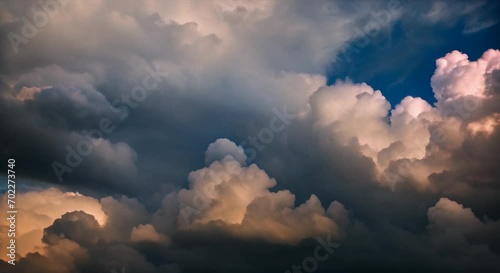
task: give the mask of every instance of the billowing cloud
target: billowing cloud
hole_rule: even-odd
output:
[[[213,162],[210,166],[193,172],[189,174],[190,188],[178,191],[179,213],[177,222],[182,229],[204,230],[207,225],[220,223],[223,229],[239,237],[250,238],[263,238],[270,241],[296,244],[304,239],[327,234],[340,235],[340,229],[338,224],[328,216],[330,212],[335,215],[342,214],[343,206],[339,203],[331,208],[327,213],[316,196],[312,195],[305,203],[295,207],[295,197],[290,191],[286,190],[271,193],[270,188],[276,186],[276,180],[269,177],[266,172],[254,164],[245,167],[232,157],[224,156],[222,160]],[[168,195],[166,199],[172,199]],[[307,222],[307,225],[300,224]]]
[[[132,230],[130,239],[134,242],[149,241],[163,243],[168,241],[168,238],[164,235],[157,232],[154,227],[150,224],[145,224],[147,225],[137,225],[139,226],[133,228]]]
[[[490,263],[498,259],[495,253],[491,251],[489,244],[498,243],[492,232],[500,227],[500,223],[486,219],[486,223],[476,217],[470,208],[465,208],[460,204],[446,198],[441,198],[434,207],[429,208],[428,212],[429,224],[428,229],[431,235],[431,240],[433,244],[440,249],[447,251],[450,256],[454,255],[466,260],[472,260],[480,257],[482,263]]]
[[[218,161],[222,160],[226,156],[231,156],[234,160],[238,161],[241,165],[245,164],[247,157],[244,152],[243,147],[237,145],[233,142],[227,139],[223,138],[224,139],[218,139],[214,142],[210,144],[205,152],[205,164],[210,165],[214,161]]]
[[[24,256],[28,253],[34,251],[42,251],[41,247],[42,245],[41,239],[43,234],[43,229],[52,224],[55,219],[68,212],[77,211],[84,211],[95,216],[99,225],[105,225],[107,217],[103,211],[101,205],[97,199],[77,193],[67,192],[63,192],[54,188],[50,188],[45,190],[24,193],[16,195],[17,215],[17,223],[16,236],[19,243],[17,250],[19,255]],[[0,196],[2,213],[2,218],[7,218],[6,214],[7,208],[7,195]],[[1,253],[2,259],[6,259],[6,248],[2,248]],[[5,230],[9,229],[7,225],[3,225],[0,229]]]
[[[0,28],[7,38],[0,41],[0,125],[0,155],[16,159],[18,226],[16,272],[99,272],[218,272],[286,272],[298,264],[304,270],[320,252],[329,258],[318,262],[317,272],[407,271],[434,272],[500,270],[500,191],[498,163],[500,159],[500,51],[492,49],[488,29],[498,22],[497,15],[488,17],[500,7],[493,2],[329,1],[276,0],[270,1],[232,0],[191,1],[5,1],[0,4]],[[445,48],[461,48],[465,52],[453,51],[436,60],[434,75],[418,59],[430,64],[428,49],[444,48],[442,38],[479,32],[473,48],[448,43]],[[428,85],[404,79],[425,73],[436,101],[424,95]],[[384,85],[386,72],[397,70],[398,82]],[[2,245],[0,271],[11,272]],[[6,195],[0,196],[0,209],[6,212]],[[486,51],[476,60],[470,59],[480,47]],[[270,141],[261,141],[263,133],[273,132]],[[403,47],[405,58],[390,50]],[[371,75],[364,82],[357,71]],[[337,68],[345,68],[347,73],[335,74]],[[364,59],[359,66],[353,59]]]
[[[482,131],[490,135],[497,126],[498,109],[480,108],[482,104],[486,105],[497,102],[498,94],[489,92],[487,77],[500,67],[500,50],[487,50],[479,60],[472,62],[467,59],[467,55],[455,51],[436,61],[437,67],[431,81],[437,101],[435,108],[420,98],[406,97],[389,113],[390,105],[380,91],[376,91],[366,84],[355,84],[349,80],[337,82],[331,86],[319,88],[311,97],[309,113],[319,134],[345,146],[354,140],[359,144],[361,153],[373,160],[376,165],[380,182],[392,186],[404,176],[410,176],[426,188],[429,184],[428,176],[454,167],[449,157],[452,153],[459,150],[471,131],[475,133]],[[393,162],[397,162],[396,170],[386,172]]]

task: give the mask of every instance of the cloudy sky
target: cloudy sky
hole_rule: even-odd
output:
[[[62,0],[16,1],[0,0],[0,155],[2,160],[0,194],[0,271],[53,273],[262,272],[500,272],[500,4],[496,1],[447,1],[219,0],[145,1],[121,0]],[[15,265],[9,264],[7,204],[8,159],[15,159],[16,247]]]

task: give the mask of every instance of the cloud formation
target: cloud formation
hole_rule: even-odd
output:
[[[290,192],[286,190],[271,193],[269,189],[275,186],[276,182],[254,164],[243,168],[240,163],[230,157],[226,157],[221,161],[216,161],[206,168],[193,172],[189,175],[190,189],[179,191],[178,198],[181,207],[178,223],[186,228],[204,229],[203,224],[209,224],[213,222],[219,222],[224,225],[228,225],[227,230],[241,236],[250,238],[255,237],[265,238],[271,241],[290,243],[297,243],[301,240],[327,234],[339,234],[339,227],[327,214],[320,201],[314,194],[305,203],[295,208],[295,196]],[[344,208],[336,206],[331,213]],[[305,226],[300,224],[305,222],[309,224]]]
[[[500,51],[476,39],[484,54],[473,61],[467,53],[454,50],[436,60],[436,70],[423,71],[435,97],[435,103],[411,90],[396,90],[409,95],[394,103],[390,93],[399,87],[377,90],[377,81],[358,82],[348,73],[334,79],[329,71],[344,65],[346,44],[368,53],[397,36],[417,36],[407,41],[425,40],[430,27],[447,31],[456,27],[467,33],[485,32],[498,19],[487,15],[498,7],[487,1],[474,3],[389,1],[249,1],[245,0],[183,1],[68,1],[42,26],[38,21],[47,1],[5,1],[0,4],[0,28],[4,34],[36,31],[26,42],[13,45],[9,38],[0,41],[0,123],[5,130],[0,137],[0,154],[5,158],[16,158],[18,224],[16,272],[110,272],[124,268],[128,272],[285,272],[321,249],[330,255],[315,272],[411,271],[424,272],[494,271],[500,269],[500,173],[498,166],[500,151]],[[382,78],[385,71],[372,72],[374,62],[398,70],[422,69],[405,58],[380,54],[380,60],[364,65],[348,65],[346,70],[366,71]],[[250,138],[271,130],[274,136],[264,145],[251,144]],[[2,245],[0,270],[11,271]],[[377,34],[359,32],[376,23]],[[6,194],[0,196],[0,210],[6,212]],[[286,121],[276,116],[276,109],[290,117]],[[327,247],[334,243],[341,244],[334,251]]]
[[[209,165],[213,162],[222,160],[226,156],[231,156],[234,160],[238,161],[242,165],[244,165],[247,159],[247,157],[242,147],[237,145],[233,142],[225,138],[221,139],[218,139],[214,142],[210,144],[205,152],[205,165]]]

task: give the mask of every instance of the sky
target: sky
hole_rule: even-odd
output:
[[[500,4],[496,1],[306,0],[168,0],[162,1],[70,0],[10,1],[0,1],[0,156],[5,164],[0,170],[0,219],[10,218],[9,200],[15,202],[15,223],[0,220],[0,272],[84,273],[235,272],[494,272],[500,271],[500,156]]]

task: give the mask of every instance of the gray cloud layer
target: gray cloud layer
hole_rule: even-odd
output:
[[[396,23],[451,26],[463,18],[468,19],[465,32],[471,32],[476,19],[491,7],[491,3],[422,2],[418,4],[401,1],[229,1],[46,1],[36,2],[2,1],[0,27],[2,35],[0,77],[0,152],[2,158],[15,157],[21,178],[32,179],[29,190],[18,194],[19,208],[18,255],[15,272],[109,272],[126,267],[126,272],[284,272],[314,254],[321,240],[340,244],[326,259],[321,261],[316,272],[413,271],[417,272],[492,271],[500,269],[499,178],[500,133],[499,90],[500,50],[488,49],[479,60],[470,60],[464,53],[453,51],[437,60],[431,83],[437,102],[434,106],[417,97],[407,97],[392,107],[380,90],[343,78],[328,86],[324,71],[336,59],[345,57],[346,44],[355,44],[370,22],[378,25],[379,37],[388,35]],[[50,8],[46,24],[34,15]],[[5,212],[5,195],[0,198],[0,211]],[[11,266],[0,260],[0,269],[12,270]]]

